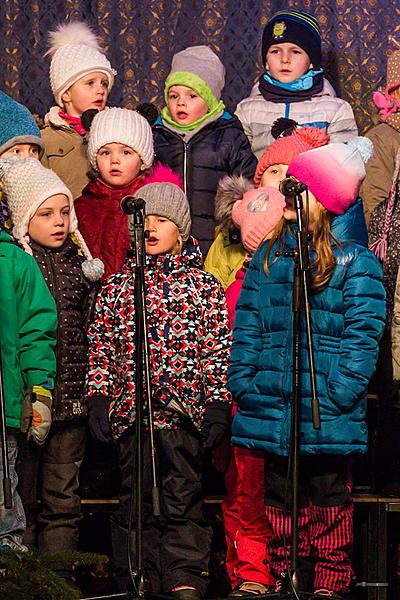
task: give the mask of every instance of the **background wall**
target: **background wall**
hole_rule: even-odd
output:
[[[303,8],[315,14],[321,26],[324,43],[324,63],[327,75],[340,95],[351,103],[360,129],[364,131],[370,127],[373,108],[370,100],[372,91],[385,82],[387,54],[395,47],[388,43],[388,34],[395,35],[400,43],[400,4],[398,0],[193,0],[2,0],[0,18],[0,86],[4,91],[27,105],[31,111],[43,116],[53,103],[48,78],[49,58],[42,58],[46,48],[47,32],[64,20],[85,20],[97,32],[109,58],[118,75],[109,99],[109,104],[133,107],[140,101],[153,101],[160,109],[163,104],[163,83],[168,73],[171,59],[174,53],[190,45],[209,44],[220,57],[227,68],[227,80],[223,95],[227,107],[233,110],[239,100],[248,95],[254,82],[261,70],[260,55],[261,32],[269,17],[277,10],[289,7]]]

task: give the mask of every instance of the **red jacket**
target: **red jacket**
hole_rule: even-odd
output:
[[[103,281],[110,275],[119,271],[123,264],[128,250],[131,246],[128,230],[128,217],[120,208],[120,202],[123,197],[129,195],[135,195],[136,191],[145,183],[143,175],[139,175],[126,187],[112,188],[98,178],[95,182],[91,182],[84,188],[81,196],[74,203],[80,230],[93,256],[102,260],[105,267]]]

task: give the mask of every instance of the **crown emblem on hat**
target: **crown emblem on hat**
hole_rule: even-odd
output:
[[[273,30],[272,34],[274,39],[279,39],[283,37],[283,35],[287,28],[284,21],[279,21],[274,24]]]

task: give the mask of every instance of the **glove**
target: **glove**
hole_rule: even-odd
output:
[[[104,396],[94,396],[89,399],[88,414],[88,419],[89,429],[93,437],[100,442],[107,444],[111,442],[111,434],[108,414],[109,402]]]
[[[203,429],[202,434],[204,438],[203,448],[207,450],[212,450],[219,446],[229,431],[231,408],[230,404],[223,402],[215,401],[207,407],[204,416]]]
[[[30,398],[31,404],[31,412],[24,415],[24,421],[28,418],[30,422],[27,428],[27,435],[28,439],[32,439],[37,444],[42,445],[45,441],[50,429],[52,421],[51,409],[52,403],[52,395],[50,391],[40,386],[34,386],[26,398]]]

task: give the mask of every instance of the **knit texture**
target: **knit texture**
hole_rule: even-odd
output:
[[[81,78],[89,73],[100,72],[107,76],[108,82],[108,90],[112,89],[116,72],[100,48],[97,38],[90,28],[84,22],[73,22],[59,25],[57,29],[49,34],[50,47],[46,54],[51,55],[50,74],[50,83],[55,100],[59,106],[63,107],[62,94],[72,85]]]
[[[186,85],[192,87],[185,82],[185,74],[194,74],[206,83],[217,100],[221,100],[221,93],[225,83],[225,68],[218,56],[206,45],[189,47],[173,56],[170,73],[166,83],[166,92],[168,91],[167,87],[174,85]],[[180,84],[176,80],[168,85],[168,80],[173,74],[179,72],[180,74]]]
[[[107,144],[114,143],[118,143],[123,144],[133,149],[139,156],[143,162],[144,168],[149,168],[152,164],[154,155],[152,130],[147,120],[135,111],[124,108],[110,108],[100,112],[94,117],[90,130],[88,146],[88,157],[91,164],[96,170],[97,166],[96,156],[100,148]]]
[[[263,64],[266,65],[266,55],[268,50],[271,45],[290,42],[299,46],[307,53],[312,63],[314,68],[320,67],[322,58],[321,49],[321,31],[317,19],[304,11],[293,9],[279,11],[274,14],[264,29],[262,40],[262,54]]]
[[[183,242],[187,240],[189,236],[191,227],[190,207],[185,194],[177,185],[166,182],[161,182],[157,183],[151,183],[140,188],[139,197],[146,201],[145,210],[146,215],[156,215],[167,218],[176,224],[182,237]],[[131,229],[132,217],[129,217],[129,229]]]
[[[329,142],[329,136],[323,130],[316,127],[305,127],[294,131],[292,135],[279,138],[270,145],[264,153],[258,163],[254,179],[255,185],[260,186],[262,175],[271,165],[278,164],[288,165],[295,157],[303,152],[325,145]]]
[[[337,143],[314,149],[299,155],[288,165],[287,176],[291,175],[307,185],[309,189],[320,203],[331,212],[338,215],[344,213],[357,199],[361,184],[366,175],[365,164],[372,154],[372,142],[366,138],[356,137],[349,140],[348,144]]]
[[[39,147],[40,157],[43,153],[44,149],[44,143],[41,139],[39,129],[30,111],[24,106],[14,100],[6,94],[0,91],[0,155],[12,147],[17,144],[34,144]]]
[[[252,254],[256,251],[258,247],[267,237],[272,231],[282,216],[285,205],[285,198],[278,190],[272,187],[261,187],[246,192],[241,200],[235,202],[232,211],[232,220],[240,229],[242,242],[247,251]]]

